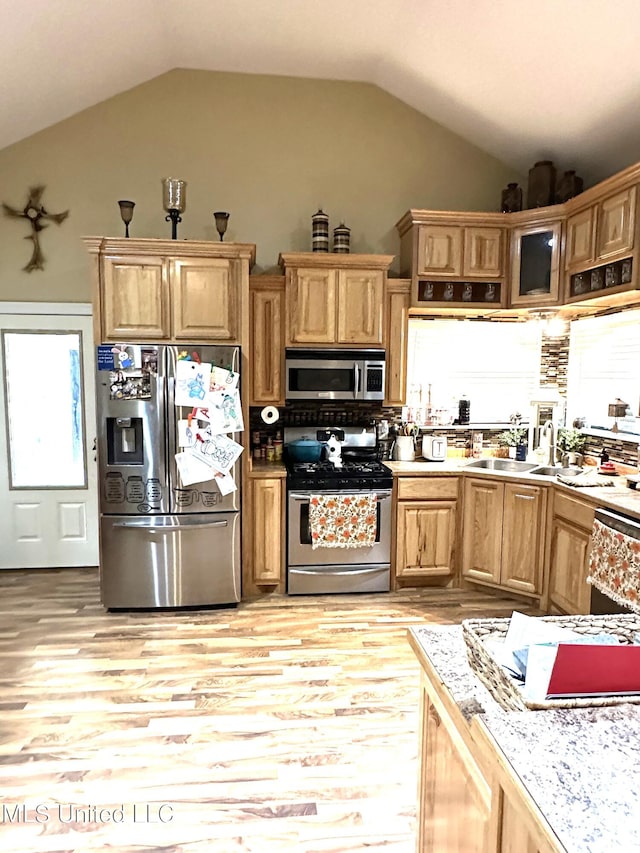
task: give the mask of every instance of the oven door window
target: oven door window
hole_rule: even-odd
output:
[[[309,523],[309,503],[305,502],[300,505],[299,538],[299,544],[312,546]],[[375,542],[380,543],[380,520],[381,506],[379,501],[376,506],[376,533]]]
[[[313,366],[297,367],[288,367],[288,383],[289,391],[299,393],[309,393],[328,392],[353,395],[355,391],[356,372],[352,363],[351,365],[328,367]]]

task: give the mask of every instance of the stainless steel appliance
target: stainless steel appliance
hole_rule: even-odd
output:
[[[202,362],[239,371],[240,351],[238,347],[186,345],[178,346],[119,344],[114,366],[111,346],[97,347],[97,407],[100,508],[100,578],[102,602],[107,609],[152,608],[235,604],[241,597],[240,511],[240,465],[238,460],[231,472],[239,489],[224,497],[213,480],[184,486],[174,458],[179,449],[178,420],[187,418],[192,409],[174,405],[176,363],[181,349],[198,356]]]
[[[287,589],[289,594],[377,592],[390,590],[392,471],[376,459],[375,433],[354,429],[344,428],[339,430],[317,430],[318,440],[328,440],[328,434],[343,435],[341,466],[325,459],[314,463],[298,463],[287,460]],[[376,531],[375,542],[371,547],[355,548],[312,548],[309,521],[309,506],[312,495],[343,494],[367,494],[376,493]],[[285,440],[290,440],[293,430],[285,431]]]
[[[298,349],[288,348],[286,352],[286,400],[315,400],[380,401],[384,400],[385,375],[385,351],[380,349],[362,349],[348,350],[326,349]]]

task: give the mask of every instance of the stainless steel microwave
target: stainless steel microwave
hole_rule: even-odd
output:
[[[286,400],[307,400],[380,401],[384,400],[385,378],[385,351],[380,349],[339,350],[335,349],[298,349],[288,348],[286,352]]]

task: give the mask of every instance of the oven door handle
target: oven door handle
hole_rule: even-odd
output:
[[[302,494],[290,492],[288,496],[292,499],[298,501],[309,501],[312,495],[324,493],[320,490],[317,492]],[[376,492],[376,490],[372,488],[371,492],[376,494],[377,498],[377,502],[381,502],[390,498],[391,496],[391,491],[387,490],[380,492]],[[350,494],[348,488],[342,490],[333,492],[336,494],[345,493]]]

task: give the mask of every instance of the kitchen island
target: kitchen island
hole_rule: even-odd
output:
[[[473,673],[468,663],[460,626],[410,628],[409,641],[422,665],[421,756],[418,851],[517,853],[604,853],[640,851],[640,706],[628,703],[608,707],[514,712],[504,711]]]

